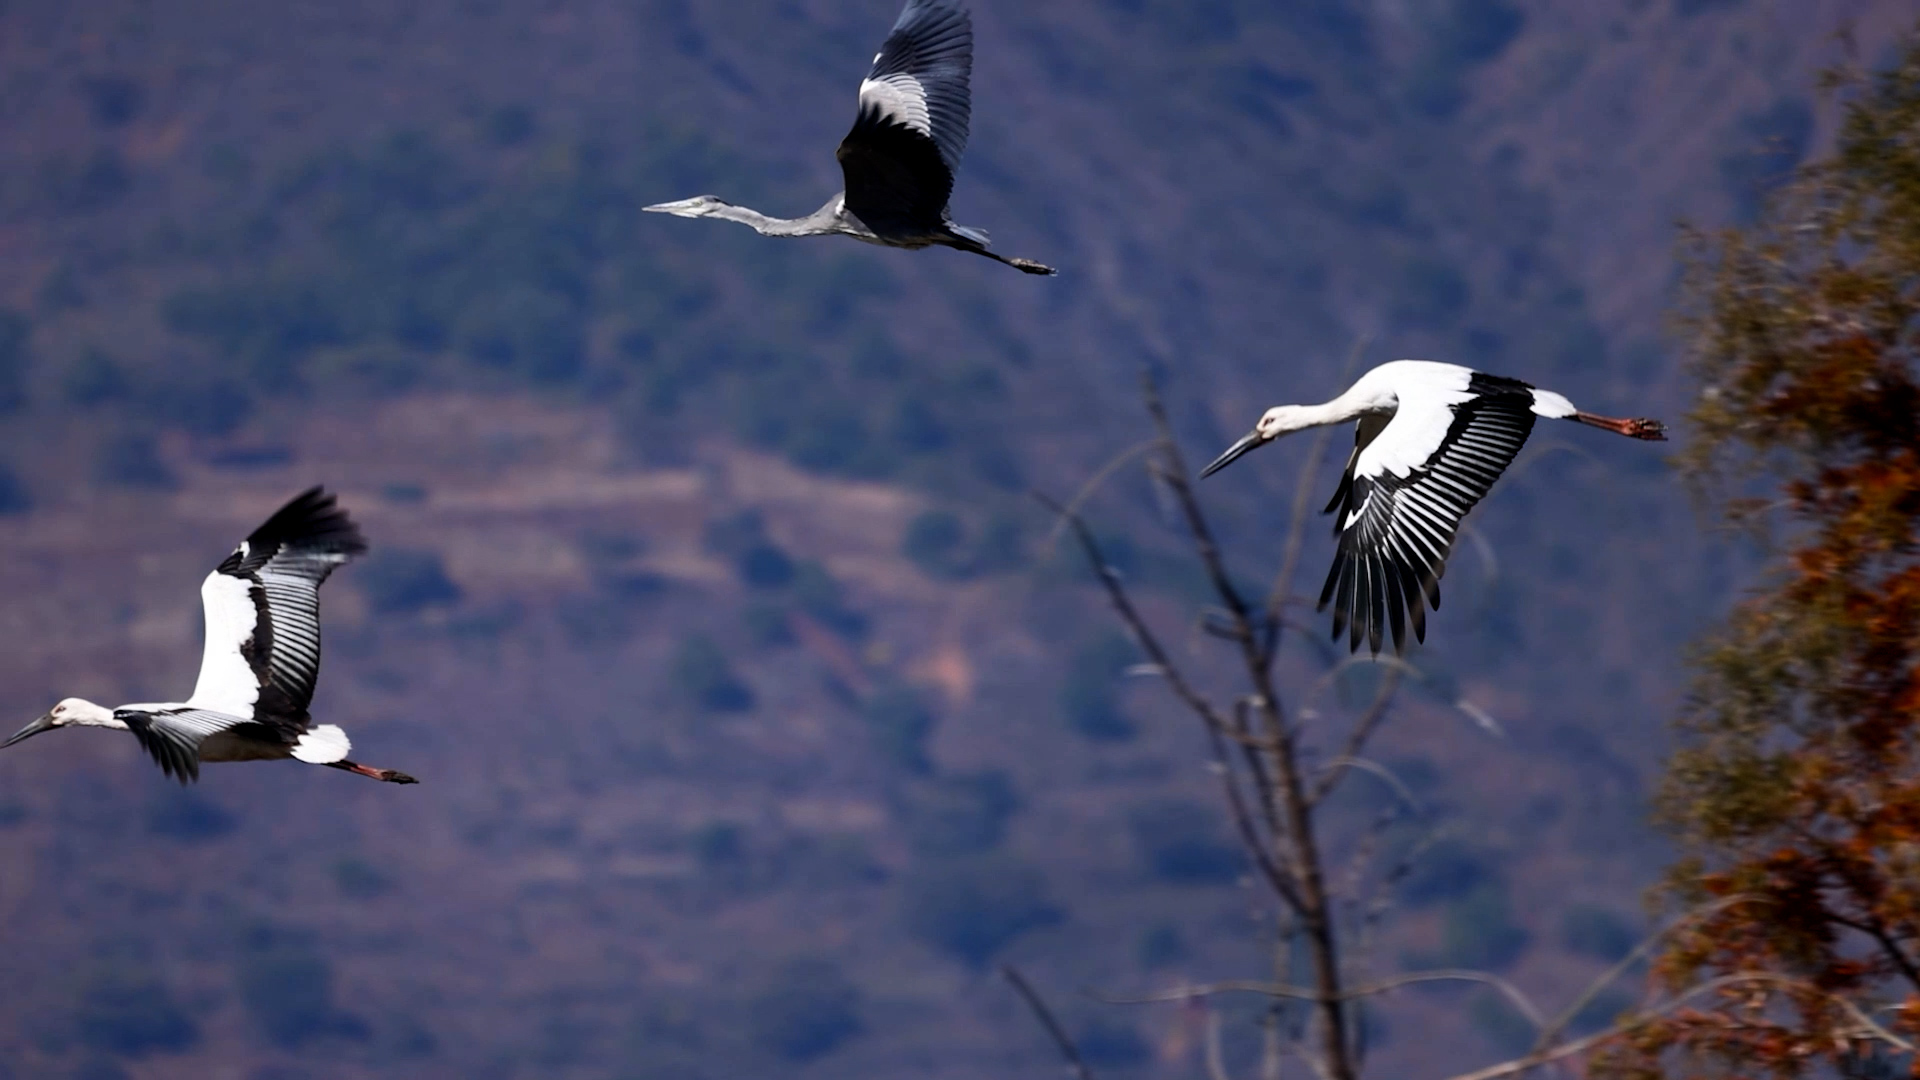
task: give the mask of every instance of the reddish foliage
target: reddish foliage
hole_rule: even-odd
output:
[[[1676,1009],[1650,1012],[1596,1062],[1610,1075],[1920,1076],[1920,1068],[1896,1040],[1920,1038],[1920,502],[1920,392],[1915,363],[1920,284],[1920,43],[1895,70],[1853,90],[1836,158],[1810,167],[1756,228],[1697,240],[1688,331],[1706,392],[1693,416],[1696,439],[1687,462],[1708,491],[1764,483],[1772,497],[1722,498],[1728,513],[1768,525],[1782,552],[1769,584],[1738,607],[1698,657],[1700,676],[1660,808],[1688,855],[1670,874],[1665,895],[1677,906],[1713,905],[1668,938],[1653,975]]]

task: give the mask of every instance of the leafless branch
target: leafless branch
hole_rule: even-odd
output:
[[[1224,1064],[1220,1034],[1220,1019],[1217,1010],[1208,1007],[1206,1014],[1204,1054],[1209,1080],[1229,1080]]]
[[[1373,996],[1409,985],[1440,981],[1461,981],[1482,983],[1493,986],[1512,1001],[1538,1028],[1545,1023],[1538,1009],[1525,994],[1507,980],[1491,973],[1469,969],[1437,969],[1387,977],[1342,991],[1338,1000],[1350,1001]],[[1314,1002],[1322,1001],[1316,988],[1290,984],[1245,980],[1230,980],[1174,989],[1137,997],[1112,997],[1089,993],[1097,999],[1113,1004],[1143,1004],[1190,1000],[1230,993],[1251,993],[1271,997]]]
[[[1832,1001],[1858,1025],[1850,1036],[1881,1042],[1907,1053],[1915,1053],[1915,1044],[1888,1030],[1850,1001],[1800,980],[1770,972],[1740,972],[1710,980],[1597,1033],[1545,1049],[1538,1049],[1520,1058],[1472,1072],[1453,1076],[1448,1080],[1492,1080],[1521,1073],[1544,1064],[1582,1053],[1607,1041],[1643,1027],[1700,997],[1730,987],[1756,983],[1768,983],[1810,994]]]
[[[1067,1063],[1069,1074],[1080,1080],[1094,1080],[1094,1075],[1086,1064],[1076,1045],[1039,994],[1018,970],[1010,965],[1001,965],[1000,972],[1025,1002],[1061,1052]]]
[[[1534,1049],[1538,1051],[1552,1043],[1580,1013],[1610,985],[1644,959],[1666,938],[1680,929],[1740,904],[1765,902],[1759,897],[1746,894],[1736,894],[1685,912],[1646,936],[1627,954],[1589,983],[1578,997],[1540,1030]]]
[[[1134,459],[1157,448],[1160,442],[1156,439],[1149,439],[1135,444],[1113,457],[1090,477],[1064,505],[1064,510],[1048,535],[1045,546],[1049,554],[1057,544],[1066,525],[1066,513],[1077,514],[1080,508],[1115,473],[1123,466]]]
[[[1338,755],[1329,763],[1329,767],[1314,786],[1309,796],[1309,802],[1316,805],[1325,799],[1338,785],[1352,763],[1359,761],[1367,744],[1387,715],[1390,705],[1398,690],[1402,674],[1402,667],[1390,664],[1387,676],[1383,679],[1367,712],[1357,719]]]
[[[1227,742],[1241,737],[1219,714],[1212,702],[1188,681],[1144,619],[1083,518],[1038,492],[1034,497],[1064,519],[1102,583],[1112,607],[1177,696],[1200,719],[1207,733],[1236,828],[1267,881],[1286,902],[1296,907],[1300,902],[1295,884],[1274,860],[1269,845],[1263,840],[1233,771]]]

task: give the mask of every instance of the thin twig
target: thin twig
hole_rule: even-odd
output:
[[[1003,964],[999,970],[1025,1002],[1061,1052],[1068,1064],[1070,1074],[1080,1080],[1094,1080],[1094,1075],[1083,1059],[1078,1048],[1038,993],[1018,970],[1011,965]]]
[[[1122,466],[1142,454],[1150,452],[1158,446],[1158,440],[1144,440],[1114,456],[1088,479],[1064,505],[1067,512],[1077,514],[1081,506]],[[1046,537],[1045,547],[1049,553],[1054,549],[1065,526],[1064,515]]]
[[[1179,504],[1193,547],[1216,593],[1234,619],[1238,644],[1272,759],[1271,773],[1280,793],[1288,864],[1296,889],[1290,901],[1309,944],[1309,956],[1317,989],[1316,1006],[1326,1055],[1321,1063],[1333,1080],[1355,1080],[1341,990],[1343,981],[1338,938],[1326,889],[1317,836],[1313,829],[1313,807],[1307,799],[1293,737],[1279,703],[1268,655],[1256,631],[1256,617],[1229,575],[1219,544],[1191,486],[1188,471],[1156,387],[1148,377],[1143,388],[1147,409],[1163,443],[1158,474]]]
[[[1491,973],[1469,969],[1437,969],[1392,976],[1345,990],[1338,999],[1343,1002],[1373,996],[1406,986],[1427,982],[1448,981],[1475,982],[1493,986],[1511,1001],[1539,1030],[1546,1022],[1528,996],[1507,980]],[[1322,999],[1316,989],[1292,984],[1263,982],[1255,980],[1230,980],[1175,989],[1138,997],[1106,997],[1089,991],[1089,995],[1110,1004],[1144,1004],[1191,1000],[1229,993],[1251,993],[1271,997],[1320,1003]]]
[[[1524,1072],[1544,1064],[1581,1053],[1609,1040],[1638,1029],[1704,995],[1734,986],[1755,982],[1776,984],[1825,998],[1836,1004],[1859,1025],[1854,1037],[1876,1039],[1906,1053],[1916,1052],[1914,1044],[1888,1030],[1847,999],[1799,980],[1769,972],[1741,972],[1713,979],[1600,1032],[1544,1050],[1536,1050],[1518,1059],[1448,1078],[1452,1080],[1491,1080]]]
[[[1340,752],[1329,764],[1329,768],[1314,786],[1309,798],[1310,804],[1317,804],[1330,795],[1344,777],[1346,770],[1359,760],[1367,744],[1387,715],[1390,705],[1398,690],[1403,670],[1399,665],[1389,665],[1388,671],[1366,713],[1357,720]]]
[[[1589,983],[1578,997],[1540,1030],[1534,1049],[1539,1050],[1552,1043],[1601,992],[1651,953],[1660,942],[1682,928],[1744,903],[1765,903],[1763,897],[1747,894],[1736,894],[1682,913],[1666,925],[1645,936],[1631,951]]]
[[[1220,1034],[1220,1020],[1217,1010],[1207,1007],[1204,1040],[1204,1056],[1209,1080],[1229,1080],[1224,1064]]]
[[[1082,517],[1036,491],[1034,497],[1065,520],[1106,591],[1112,607],[1177,696],[1201,721],[1207,733],[1233,818],[1243,840],[1270,885],[1292,907],[1301,903],[1294,882],[1274,861],[1269,847],[1261,838],[1232,768],[1226,741],[1239,736],[1219,714],[1212,703],[1190,683],[1136,608],[1123,582],[1105,558],[1103,550]]]

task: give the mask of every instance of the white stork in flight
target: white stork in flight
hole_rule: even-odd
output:
[[[339,726],[312,724],[308,711],[321,660],[318,589],[335,568],[367,550],[359,528],[321,487],[314,487],[291,500],[242,542],[205,580],[201,589],[206,627],[202,666],[193,693],[185,702],[129,704],[110,709],[79,698],[69,698],[1,744],[0,750],[57,727],[97,727],[131,731],[164,772],[184,784],[197,780],[201,762],[295,759],[394,783],[415,784],[415,778],[394,770],[369,767],[346,759],[351,743]]]
[[[1523,446],[1537,417],[1565,419],[1642,440],[1665,440],[1665,426],[1657,420],[1608,418],[1580,411],[1564,396],[1516,380],[1439,362],[1403,360],[1383,364],[1362,376],[1348,391],[1321,405],[1280,405],[1266,411],[1252,432],[1231,446],[1200,473],[1204,478],[1282,434],[1356,420],[1355,445],[1337,490],[1325,513],[1337,513],[1338,551],[1319,600],[1319,611],[1334,604],[1333,638],[1348,634],[1352,652],[1364,641],[1377,655],[1389,625],[1396,651],[1404,651],[1405,623],[1411,620],[1416,640],[1424,642],[1426,603],[1438,611],[1440,579],[1460,521],[1487,492]]]

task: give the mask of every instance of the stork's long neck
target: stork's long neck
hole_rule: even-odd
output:
[[[1295,406],[1298,429],[1338,424],[1354,420],[1366,414],[1392,410],[1396,403],[1389,398],[1383,401],[1379,395],[1369,391],[1361,385],[1356,385],[1337,397],[1321,404]]]
[[[838,211],[842,199],[838,196],[807,217],[791,219],[771,217],[747,207],[728,205],[715,208],[706,215],[748,225],[762,235],[783,237],[817,235],[849,231],[842,226]]]
[[[79,701],[69,708],[64,724],[74,726],[90,726],[121,730],[128,730],[128,725],[116,717],[113,710],[85,701]]]

